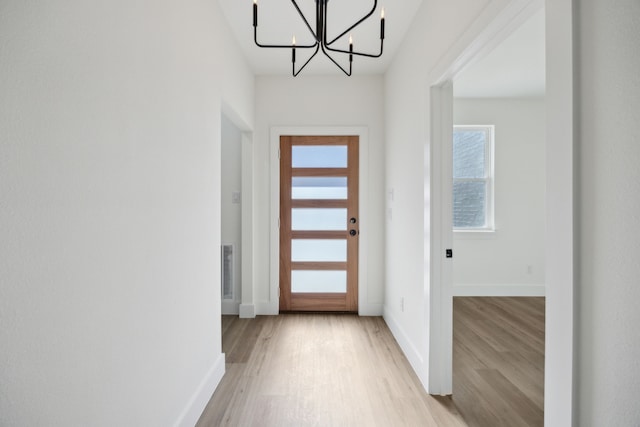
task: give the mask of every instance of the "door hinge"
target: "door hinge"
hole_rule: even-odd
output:
[[[277,152],[278,158],[279,160],[281,155],[281,151],[279,148],[278,150],[278,154]]]
[[[278,218],[277,223],[277,227],[280,228],[280,218]]]

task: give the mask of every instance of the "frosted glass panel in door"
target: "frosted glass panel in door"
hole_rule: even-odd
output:
[[[291,146],[292,152],[292,168],[347,168],[347,146],[331,145],[316,146],[310,145]]]
[[[347,240],[321,239],[292,239],[291,244],[291,260],[294,262],[346,262],[347,258]]]
[[[347,200],[347,177],[292,177],[292,199],[319,199],[323,200],[330,199],[336,199]]]
[[[346,292],[346,282],[347,276],[346,271],[339,271],[325,270],[321,271],[303,270],[293,270],[291,273],[291,289],[293,293],[342,293]]]
[[[316,230],[327,231],[346,230],[347,224],[347,209],[343,208],[293,208],[291,211],[291,229],[296,231],[303,230]]]

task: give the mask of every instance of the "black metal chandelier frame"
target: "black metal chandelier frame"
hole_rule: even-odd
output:
[[[385,25],[384,8],[381,13],[380,28],[380,51],[376,54],[354,51],[351,35],[349,41],[349,50],[333,48],[332,45],[370,17],[375,11],[377,7],[377,0],[373,0],[373,6],[369,12],[359,20],[330,41],[327,41],[327,18],[328,0],[315,0],[316,4],[316,27],[314,31],[295,0],[290,0],[315,40],[314,43],[306,45],[296,45],[294,36],[291,45],[275,44],[263,44],[258,41],[257,29],[258,25],[258,9],[257,0],[253,1],[253,15],[254,41],[257,46],[263,48],[284,48],[291,49],[292,53],[292,74],[295,78],[316,55],[321,50],[346,76],[351,76],[352,72],[353,55],[373,58],[377,58],[381,56],[383,52]],[[296,49],[314,49],[313,53],[300,68],[296,71]],[[339,63],[329,52],[348,55],[349,63],[348,70]]]

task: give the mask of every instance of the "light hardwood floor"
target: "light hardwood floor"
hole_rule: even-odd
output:
[[[499,396],[497,407],[493,401],[497,394],[512,389],[497,381],[497,391],[492,391],[481,405],[470,399],[471,395],[486,392],[474,388],[492,380],[491,372],[484,362],[474,359],[473,367],[479,369],[478,373],[454,372],[454,392],[460,373],[470,378],[470,384],[459,390],[461,397],[433,397],[426,394],[382,318],[339,314],[288,314],[277,316],[266,316],[253,319],[240,319],[234,316],[223,316],[223,350],[226,354],[227,372],[198,422],[198,427],[221,426],[406,426],[527,425],[531,417],[503,418],[492,416],[496,410],[506,412],[503,397]],[[526,372],[515,376],[520,383],[514,387],[536,394],[537,388],[529,382]],[[462,308],[463,316],[474,311],[456,302],[456,309]],[[474,338],[463,347],[468,353],[478,340]],[[468,356],[454,350],[454,356],[458,362]],[[456,332],[460,332],[459,316],[455,316]],[[514,407],[520,411],[528,406],[520,404]],[[485,400],[490,401],[482,413]],[[475,418],[464,420],[462,415]],[[514,423],[504,425],[510,418]]]

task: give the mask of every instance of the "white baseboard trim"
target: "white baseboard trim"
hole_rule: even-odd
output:
[[[256,310],[255,305],[251,304],[240,304],[239,307],[239,317],[242,318],[255,318],[256,316]]]
[[[221,313],[224,315],[238,315],[239,313],[239,303],[235,301],[231,301],[223,300],[221,306]]]
[[[359,304],[358,311],[358,316],[383,316],[383,304]]]
[[[257,315],[279,315],[279,307],[277,302],[268,302],[258,302],[255,306]]]
[[[540,285],[515,285],[502,284],[498,285],[453,285],[453,296],[476,296],[480,297],[485,296],[545,296],[546,293],[544,284]]]
[[[428,379],[423,377],[424,369],[424,358],[408,337],[404,331],[389,310],[384,305],[383,316],[385,322],[391,331],[395,339],[398,343],[401,349],[407,358],[414,371],[419,378],[426,392],[427,390]]]
[[[176,427],[193,427],[201,416],[206,406],[225,373],[225,354],[221,353],[192,396],[186,407],[178,418],[174,425]]]

